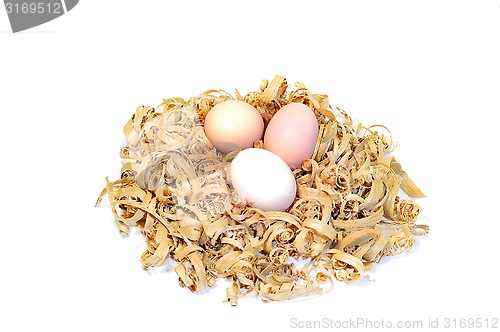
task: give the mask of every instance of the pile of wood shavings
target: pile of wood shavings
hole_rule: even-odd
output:
[[[271,81],[263,80],[259,90],[242,96],[236,91],[235,98],[225,91],[209,90],[186,101],[180,98],[165,99],[157,108],[140,106],[124,128],[128,144],[120,150],[123,163],[120,180],[107,183],[96,204],[107,194],[121,234],[127,235],[131,227],[139,227],[146,240],[147,250],[142,254],[141,261],[146,269],[164,264],[167,259],[173,259],[180,286],[196,292],[214,285],[218,278],[226,278],[231,283],[226,292],[226,301],[235,306],[239,298],[255,291],[262,301],[285,300],[328,291],[334,280],[353,282],[359,279],[361,274],[386,257],[409,251],[415,242],[414,236],[428,234],[429,226],[415,224],[421,208],[412,201],[398,197],[399,188],[412,197],[425,197],[390,153],[394,148],[391,137],[374,130],[388,132],[384,126],[365,128],[361,124],[354,126],[351,118],[341,108],[332,109],[326,95],[313,94],[302,83],[296,83],[294,89],[289,89],[286,79],[278,75]],[[232,192],[228,175],[230,162],[236,153],[225,155],[215,149],[204,135],[203,122],[209,110],[220,101],[237,98],[255,106],[262,115],[266,125],[278,109],[291,102],[307,104],[316,114],[320,127],[316,149],[312,158],[304,161],[302,168],[294,171],[298,189],[294,204],[286,212],[263,212]],[[297,259],[307,263],[297,268]],[[262,140],[253,145],[262,148]]]

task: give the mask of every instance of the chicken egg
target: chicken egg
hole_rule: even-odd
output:
[[[264,131],[264,123],[262,117],[256,108],[245,102],[237,100],[227,100],[216,105],[209,111],[205,119],[204,127],[206,135],[209,140],[216,148],[225,153],[237,150],[241,150],[252,147],[254,142],[261,139]]]
[[[284,211],[292,204],[296,195],[296,184],[294,176],[288,165],[279,157],[275,154],[264,149],[252,148],[241,151],[233,160],[230,167],[230,178],[235,192],[249,202],[253,202],[254,206],[264,211]]]
[[[300,168],[302,163],[306,159],[311,158],[314,152],[318,136],[319,129],[317,119],[311,108],[301,103],[291,103],[278,110],[269,123],[264,136],[264,148],[276,154],[280,157],[293,169]]]

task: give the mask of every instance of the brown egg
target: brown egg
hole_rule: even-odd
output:
[[[227,100],[216,105],[209,111],[206,117],[204,126],[207,137],[214,146],[221,151],[227,153],[236,150],[241,150],[252,147],[254,142],[261,139],[264,131],[264,123],[260,114],[256,108],[249,104],[238,100]]]

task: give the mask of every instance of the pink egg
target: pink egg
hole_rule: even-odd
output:
[[[302,163],[306,159],[311,158],[314,152],[318,136],[319,129],[317,119],[313,111],[306,105],[299,103],[291,103],[278,110],[269,123],[264,136],[264,148],[274,153],[280,157],[293,169],[300,168]]]
[[[221,151],[226,153],[237,150],[253,147],[253,143],[261,139],[264,129],[264,125],[262,117],[256,108],[245,102],[237,100],[227,100],[216,105],[209,111],[205,119],[204,127],[207,137],[214,146]]]

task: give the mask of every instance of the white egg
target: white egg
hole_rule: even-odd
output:
[[[264,211],[282,211],[287,209],[293,202],[296,195],[296,184],[294,176],[288,165],[282,159],[272,152],[263,149],[253,148],[249,148],[240,152],[234,159],[231,164],[230,171],[230,176],[233,188],[237,194],[245,198],[248,202],[252,202],[254,206]]]

